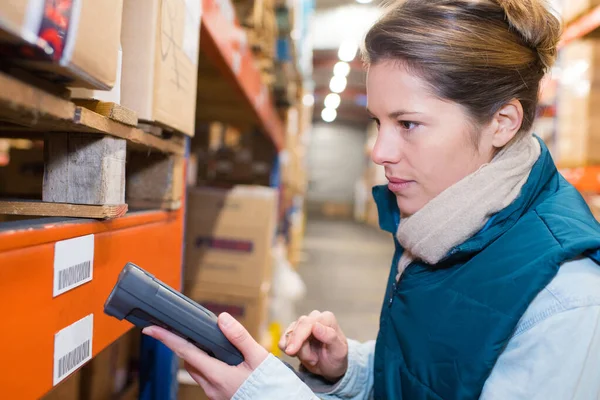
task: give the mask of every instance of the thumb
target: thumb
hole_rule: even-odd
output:
[[[312,335],[318,340],[323,343],[327,345],[331,345],[337,340],[338,336],[337,332],[332,328],[324,325],[320,323],[316,323],[313,328]]]
[[[243,326],[228,313],[223,313],[219,316],[218,321],[219,327],[228,340],[242,353],[247,364],[254,368],[261,364],[267,356],[268,352],[261,345],[257,343]]]

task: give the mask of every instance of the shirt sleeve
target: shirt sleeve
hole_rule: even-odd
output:
[[[375,342],[361,343],[349,340],[348,371],[338,383],[334,384],[329,383],[312,374],[304,373],[296,374],[282,362],[275,357],[271,355],[259,366],[236,392],[232,400],[282,399],[291,400],[369,400],[373,398],[373,371]]]
[[[600,399],[600,306],[589,306],[562,311],[545,319],[541,317],[532,327],[513,337],[500,357],[485,385],[480,400],[523,400],[570,399],[577,400]]]
[[[238,390],[232,398],[232,400],[256,400],[271,399],[308,400],[319,400],[312,390],[289,368],[273,355],[269,355],[265,361],[257,368]]]

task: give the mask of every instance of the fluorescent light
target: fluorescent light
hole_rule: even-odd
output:
[[[341,61],[337,63],[336,63],[334,67],[334,76],[341,76],[346,77],[349,75],[350,71],[350,66],[347,62]]]
[[[342,43],[340,47],[338,52],[338,56],[341,61],[350,62],[354,59],[358,50],[358,46],[355,41],[347,40]]]
[[[329,108],[324,108],[321,114],[323,121],[330,123],[334,121],[337,117],[337,112],[335,109]]]
[[[304,106],[309,107],[313,106],[315,100],[313,95],[311,94],[305,94],[303,97],[303,102]]]
[[[347,80],[345,77],[339,76],[333,76],[330,82],[330,90],[335,93],[340,93],[344,91],[347,85]]]
[[[356,0],[358,3],[363,4],[368,4],[372,2],[372,0]]]
[[[324,104],[326,108],[337,109],[341,103],[341,98],[338,94],[334,93],[329,93],[331,94],[327,95],[324,101]]]

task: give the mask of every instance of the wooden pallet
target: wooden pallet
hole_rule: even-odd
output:
[[[20,138],[44,141],[41,195],[37,201],[26,198],[20,198],[0,201],[0,214],[80,217],[108,219],[122,216],[127,211],[130,198],[135,203],[141,198],[152,208],[175,209],[180,207],[183,190],[183,163],[185,151],[185,141],[178,136],[152,135],[137,127],[137,116],[133,112],[113,103],[105,103],[97,101],[72,101],[62,98],[0,72],[0,138]],[[11,178],[17,181],[24,179],[19,168]],[[0,193],[3,198],[11,197],[12,193]]]

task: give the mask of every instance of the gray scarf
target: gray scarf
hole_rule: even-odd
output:
[[[407,266],[416,258],[432,265],[436,264],[444,258],[452,248],[464,242],[482,229],[491,216],[510,205],[518,196],[541,152],[540,143],[531,134],[503,148],[490,163],[484,165],[478,170],[447,189],[432,200],[412,216],[402,219],[396,237],[405,250],[398,264],[397,281]]]

